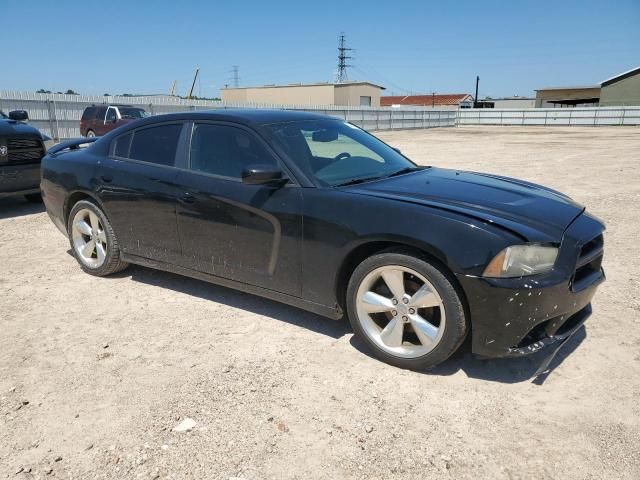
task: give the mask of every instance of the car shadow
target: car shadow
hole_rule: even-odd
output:
[[[304,328],[317,333],[337,339],[353,332],[347,319],[336,321],[290,306],[268,299],[181,275],[139,266],[133,265],[128,269],[108,278],[130,278],[134,281],[174,291],[247,311]],[[546,350],[537,354],[520,358],[480,359],[471,354],[471,343],[469,337],[455,354],[442,364],[429,370],[418,372],[425,375],[442,376],[450,376],[462,370],[469,377],[494,382],[511,384],[529,381],[537,385],[542,385],[546,379],[586,338],[586,330],[582,326],[557,353],[545,373],[534,378],[533,376],[550,351]],[[373,358],[373,354],[363,341],[353,335],[349,341],[353,347],[363,354]]]
[[[456,353],[445,362],[431,369],[420,372],[426,375],[443,376],[449,376],[461,371],[469,377],[494,382],[511,384],[529,381],[536,385],[542,385],[553,372],[586,338],[586,331],[584,326],[575,333],[557,353],[548,367],[544,372],[536,377],[534,375],[546,357],[553,350],[547,349],[532,355],[512,358],[482,359],[471,354],[470,336]],[[361,352],[373,358],[372,354],[363,341],[354,336],[351,340],[351,344]]]
[[[113,276],[129,277],[134,281],[172,290],[178,292],[243,310],[301,327],[317,333],[337,339],[342,337],[351,331],[348,321],[336,321],[272,300],[203,281],[168,272],[132,265],[129,269]]]
[[[32,203],[20,196],[0,198],[0,220],[4,219],[17,217],[40,213],[44,212],[45,208],[43,203]]]

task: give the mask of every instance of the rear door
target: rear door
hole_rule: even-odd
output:
[[[116,107],[108,107],[106,113],[102,127],[101,125],[102,132],[101,134],[103,135],[116,128],[119,117],[119,115]]]
[[[184,141],[182,132],[185,125],[181,122],[170,122],[147,126],[117,137],[111,144],[110,155],[99,162],[97,170],[98,193],[119,240],[122,250],[127,254],[168,263],[176,263],[182,260],[176,221],[176,199],[181,190],[175,182],[178,174],[179,158],[185,158],[177,154]]]
[[[104,128],[104,121],[106,113],[107,108],[103,106],[97,107],[94,115],[91,120],[91,124],[88,128],[94,131],[96,136],[100,136],[105,133]]]
[[[244,184],[241,180],[241,170],[252,164],[282,165],[264,141],[251,130],[238,125],[219,122],[193,123],[187,170],[179,172],[178,181],[182,191],[177,208],[178,226],[183,253],[183,265],[188,268],[245,283],[297,296],[301,295],[301,282],[302,199],[301,188],[293,181],[281,187]]]

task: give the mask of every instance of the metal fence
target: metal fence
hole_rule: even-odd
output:
[[[4,91],[0,93],[0,109],[6,112],[16,109],[28,110],[31,124],[56,140],[80,137],[79,122],[84,109],[91,105],[120,103],[142,107],[153,115],[186,111],[234,108],[275,108],[304,111],[325,114],[343,119],[370,131],[431,128],[463,125],[548,126],[594,126],[617,125],[640,125],[640,107],[540,108],[516,109],[437,109],[417,107],[397,108],[355,107],[312,105],[297,106],[262,104],[237,104],[203,100],[189,100],[166,96],[138,96],[132,97],[110,96],[90,96]]]
[[[56,140],[76,137],[80,137],[79,124],[82,113],[87,106],[103,104],[126,104],[141,107],[153,115],[188,111],[233,108],[277,108],[304,111],[325,114],[343,119],[370,131],[404,129],[420,129],[436,127],[456,126],[456,110],[417,109],[413,108],[399,109],[365,107],[317,106],[312,105],[294,106],[259,104],[234,104],[217,101],[189,100],[165,96],[139,96],[135,97],[66,95],[62,94],[42,94],[27,92],[0,92],[0,109],[7,113],[11,110],[18,109],[28,110],[31,124]]]
[[[540,108],[518,109],[458,109],[456,125],[463,125],[541,126],[611,126],[640,125],[640,107],[597,107],[577,108]]]

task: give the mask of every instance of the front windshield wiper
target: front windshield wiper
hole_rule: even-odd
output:
[[[335,187],[341,187],[345,186],[358,184],[383,178],[386,178],[383,176],[371,176],[373,177],[358,178],[346,181],[346,182],[333,185]]]
[[[414,166],[412,167],[408,167],[404,168],[385,176],[384,178],[388,178],[408,173],[419,170],[421,170],[426,167]]]

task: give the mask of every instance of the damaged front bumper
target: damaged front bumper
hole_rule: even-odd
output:
[[[481,357],[515,357],[532,354],[552,345],[560,345],[581,327],[591,314],[591,301],[598,287],[606,278],[601,266],[603,252],[602,233],[604,226],[597,220],[587,215],[580,215],[565,232],[560,248],[557,264],[551,273],[538,276],[507,279],[487,278],[463,275],[457,277],[467,296],[472,326],[472,351]]]

